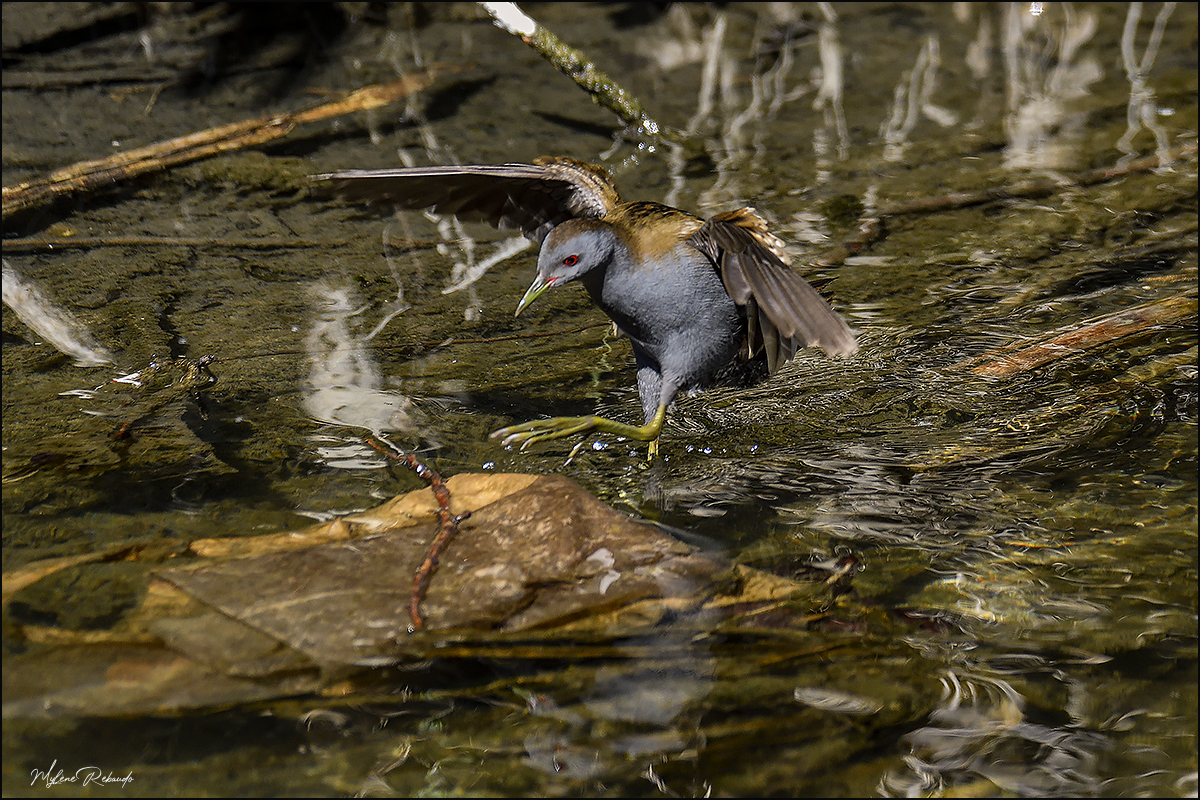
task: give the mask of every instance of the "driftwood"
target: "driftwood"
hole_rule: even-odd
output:
[[[450,70],[444,67],[434,67],[422,73],[403,77],[390,83],[373,85],[351,92],[344,97],[293,112],[264,116],[206,130],[95,160],[76,163],[34,180],[3,189],[2,216],[42,205],[58,197],[82,191],[89,191],[139,175],[213,155],[264,143],[288,135],[297,125],[391,104],[427,87],[440,75]]]
[[[656,139],[676,140],[682,135],[666,128],[653,119],[639,100],[600,69],[580,51],[571,47],[516,7],[513,3],[485,3],[480,4],[500,28],[520,38],[590,95],[594,102],[612,112],[628,127],[640,134]]]
[[[995,378],[1009,377],[1077,353],[1103,345],[1116,339],[1160,325],[1175,323],[1191,317],[1195,319],[1197,311],[1197,296],[1191,295],[1159,300],[1083,322],[1063,327],[1036,339],[1019,342],[956,364],[951,369],[969,369],[972,374]]]

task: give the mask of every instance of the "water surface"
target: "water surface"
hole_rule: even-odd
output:
[[[527,10],[636,94],[662,124],[690,132],[687,146],[621,140],[621,124],[519,41],[466,5],[394,5],[379,18],[316,18],[216,27],[199,36],[171,14],[113,19],[90,43],[52,38],[54,20],[12,20],[5,5],[6,48],[25,48],[5,73],[4,181],[310,101],[309,88],[344,91],[434,63],[465,65],[408,103],[296,131],[282,142],[166,172],[6,221],[6,235],[108,238],[89,247],[5,248],[9,267],[113,354],[113,364],[78,367],[4,308],[4,568],[129,543],[156,543],[294,528],[378,503],[421,484],[392,472],[359,439],[365,430],[386,431],[445,475],[468,471],[563,473],[613,506],[676,531],[711,552],[787,576],[851,556],[862,568],[844,595],[815,582],[811,625],[796,610],[739,634],[714,634],[714,621],[684,618],[617,645],[627,658],[433,660],[387,678],[393,692],[365,703],[306,698],[157,719],[8,720],[5,726],[5,793],[727,796],[909,794],[1194,796],[1196,792],[1196,338],[1194,313],[1001,378],[972,373],[963,361],[1143,304],[1196,297],[1196,6],[1147,4],[533,5]],[[547,293],[518,319],[512,311],[534,272],[535,250],[480,227],[311,198],[301,176],[344,168],[522,161],[547,153],[605,163],[628,199],[662,200],[703,215],[753,204],[859,334],[860,352],[846,361],[809,351],[754,388],[719,388],[679,399],[667,419],[660,463],[647,463],[644,445],[598,436],[512,452],[487,439],[487,432],[543,414],[599,414],[631,422],[639,415],[628,343],[614,336],[579,286]],[[146,565],[117,562],[62,571],[16,596],[17,623],[105,630],[138,602]],[[1062,187],[1041,195],[889,219],[884,237],[828,267],[808,266],[857,232],[860,212],[1033,178],[1061,177]],[[218,379],[201,408],[184,394],[147,410],[131,409],[114,378],[158,359],[215,354]],[[30,771],[92,764],[135,779],[123,787],[31,786]],[[145,77],[27,87],[9,75],[117,64]],[[1189,157],[1090,186],[1070,185],[1073,174],[1193,146]],[[270,250],[235,243],[307,240],[312,246]],[[133,440],[114,444],[113,430],[133,416]],[[117,237],[174,237],[170,243],[120,243]],[[473,265],[507,256],[472,283]]]

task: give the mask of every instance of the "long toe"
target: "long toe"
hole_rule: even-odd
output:
[[[503,447],[519,444],[522,451],[536,443],[570,436],[590,430],[596,426],[596,417],[559,417],[543,420],[537,420],[506,427],[493,432],[489,438],[501,438]]]

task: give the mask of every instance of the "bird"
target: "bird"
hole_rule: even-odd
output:
[[[507,426],[490,434],[505,446],[519,445],[522,451],[534,444],[596,431],[648,442],[650,458],[656,457],[666,412],[680,391],[706,387],[726,368],[738,362],[764,363],[770,375],[806,346],[817,346],[834,356],[850,356],[858,349],[854,332],[822,296],[792,268],[782,241],[769,231],[767,223],[751,206],[720,213],[705,220],[674,207],[651,201],[622,202],[612,176],[602,167],[571,158],[542,156],[529,163],[413,167],[381,170],[348,170],[312,176],[318,188],[351,201],[384,202],[406,210],[423,209],[521,232],[540,247],[535,278],[515,308],[517,316],[547,290],[578,281],[632,345],[644,424],[632,425],[597,416],[555,417]]]

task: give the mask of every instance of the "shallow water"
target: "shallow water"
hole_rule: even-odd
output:
[[[1132,85],[1120,56],[1128,6],[915,4],[673,6],[664,14],[623,6],[543,5],[527,10],[631,90],[661,122],[701,137],[686,149],[623,143],[604,159],[627,198],[664,200],[705,215],[752,203],[788,242],[794,261],[859,331],[860,353],[844,361],[807,351],[764,384],[681,397],[667,419],[660,463],[647,464],[644,445],[593,436],[568,464],[572,441],[506,452],[486,433],[543,414],[638,415],[631,353],[577,286],[551,291],[515,320],[511,313],[533,273],[534,249],[519,251],[462,290],[443,294],[506,241],[491,230],[347,206],[307,196],[287,176],[415,163],[523,161],[544,153],[601,161],[621,124],[525,46],[464,7],[390,7],[387,20],[305,20],[293,30],[245,29],[209,40],[191,83],[168,86],[106,83],[4,90],[4,182],[198,129],[311,102],[307,88],[343,89],[386,80],[428,62],[471,63],[409,103],[298,130],[280,144],[188,166],[6,221],[6,235],[178,236],[171,245],[111,243],[5,251],[6,264],[116,355],[112,366],[79,368],[4,310],[4,568],[111,546],[275,531],[367,507],[420,483],[388,471],[359,436],[384,429],[445,475],[471,471],[564,473],[608,503],[732,559],[789,575],[847,556],[862,564],[847,595],[817,588],[820,623],[764,618],[762,630],[717,631],[714,620],[686,617],[617,646],[627,657],[434,661],[385,678],[392,693],[349,704],[303,698],[170,719],[6,721],[5,794],[117,791],[31,782],[31,770],[94,765],[134,777],[127,794],[768,795],[1196,795],[1196,329],[1193,315],[1004,378],[977,376],[959,364],[1007,345],[1129,307],[1196,295],[1196,157],[1162,170],[952,211],[892,218],[883,239],[840,266],[805,268],[857,227],[847,196],[871,207],[1107,166],[1122,160]],[[1152,125],[1129,139],[1137,156],[1196,143],[1196,5],[1176,6],[1145,79]],[[18,623],[106,629],[137,602],[142,566],[116,562],[61,572],[16,596]],[[203,409],[183,394],[133,409],[113,378],[165,357],[218,355]],[[167,19],[125,19],[94,46],[148,72],[144,32],[160,65],[199,58]],[[23,72],[94,58],[5,6],[5,37],[28,30]],[[1132,45],[1140,61],[1161,5],[1145,7]],[[313,246],[270,250],[220,242],[307,239]],[[120,449],[107,437],[132,416],[136,436]]]

